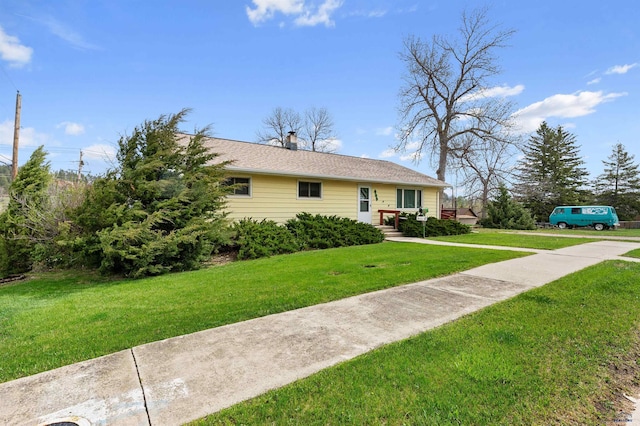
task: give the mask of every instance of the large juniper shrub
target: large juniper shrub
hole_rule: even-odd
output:
[[[287,221],[286,226],[305,248],[312,249],[322,249],[338,247],[379,243],[384,240],[384,236],[382,232],[370,224],[360,222],[347,218],[335,216],[312,215],[308,213],[299,213],[295,218]]]
[[[270,220],[257,221],[249,218],[246,218],[232,224],[233,238],[233,243],[238,250],[238,259],[252,259],[280,254],[291,253],[301,250],[302,247],[290,231],[286,227],[279,225],[275,222]]]
[[[233,237],[233,244],[238,251],[238,259],[250,259],[310,249],[322,249],[346,246],[380,243],[384,240],[384,234],[373,226],[347,218],[335,216],[312,215],[308,213],[300,213],[294,218],[287,221],[285,225],[279,225],[275,222],[270,220],[259,221],[246,218],[232,225]]]
[[[480,225],[487,228],[526,230],[535,229],[535,223],[529,211],[511,197],[507,189],[502,185],[495,199],[488,204],[487,213],[487,217],[480,221]]]

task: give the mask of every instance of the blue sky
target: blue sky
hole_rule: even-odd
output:
[[[398,55],[405,37],[412,34],[428,40],[435,34],[456,34],[462,11],[489,5],[491,21],[516,31],[508,47],[498,52],[503,73],[490,83],[494,93],[508,97],[515,105],[524,131],[533,131],[543,119],[553,126],[561,124],[575,135],[592,178],[602,172],[602,162],[611,152],[612,145],[619,142],[640,161],[640,12],[636,1],[553,0],[524,1],[381,0],[1,0],[0,23],[0,161],[10,162],[16,89],[22,93],[21,142],[19,164],[23,164],[36,146],[45,145],[53,169],[76,169],[80,150],[84,150],[85,172],[102,173],[108,165],[103,154],[113,154],[118,139],[146,120],[187,107],[194,109],[182,129],[189,131],[212,124],[214,136],[254,142],[263,120],[276,107],[291,108],[301,112],[310,107],[326,107],[334,119],[339,154],[391,160],[433,176],[435,168],[426,160],[414,165],[407,154],[392,152],[398,120],[398,95],[405,69]]]

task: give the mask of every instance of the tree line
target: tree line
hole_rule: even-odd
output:
[[[604,173],[590,180],[579,153],[576,137],[560,126],[554,128],[544,122],[527,141],[522,138],[512,104],[498,93],[505,88],[492,89],[492,80],[502,72],[498,62],[498,51],[506,46],[515,31],[493,24],[488,17],[488,8],[463,12],[457,34],[451,35],[433,35],[429,40],[411,34],[406,38],[400,57],[405,66],[404,83],[399,95],[400,105],[399,141],[395,147],[398,151],[411,151],[417,162],[426,156],[436,168],[437,178],[446,182],[447,171],[453,169],[470,197],[478,199],[483,218],[488,211],[491,197],[503,198],[507,195],[522,203],[537,221],[546,221],[554,206],[593,203],[611,205],[617,208],[621,220],[631,220],[640,215],[640,178],[637,165],[621,143],[617,143],[608,159],[604,161]],[[524,157],[514,165],[513,159],[521,153]],[[509,194],[502,191],[511,186]]]
[[[43,146],[37,148],[21,168],[9,188],[10,196],[7,208],[0,216],[0,277],[32,270],[33,266],[95,268],[105,273],[136,277],[193,269],[206,259],[227,240],[223,198],[234,188],[225,184],[224,169],[227,163],[210,164],[216,156],[202,144],[210,131],[206,128],[187,138],[179,134],[178,127],[189,110],[184,110],[176,114],[145,122],[129,135],[118,140],[117,166],[93,180],[92,184],[60,185],[55,182]]]

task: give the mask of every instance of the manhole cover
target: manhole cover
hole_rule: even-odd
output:
[[[91,426],[91,423],[87,420],[83,418],[75,416],[70,417],[62,418],[40,424],[39,426]]]

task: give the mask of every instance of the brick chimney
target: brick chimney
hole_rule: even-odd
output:
[[[288,136],[286,137],[285,148],[293,151],[297,151],[298,147],[297,142],[297,136],[295,131],[290,131],[289,133],[288,131]]]

